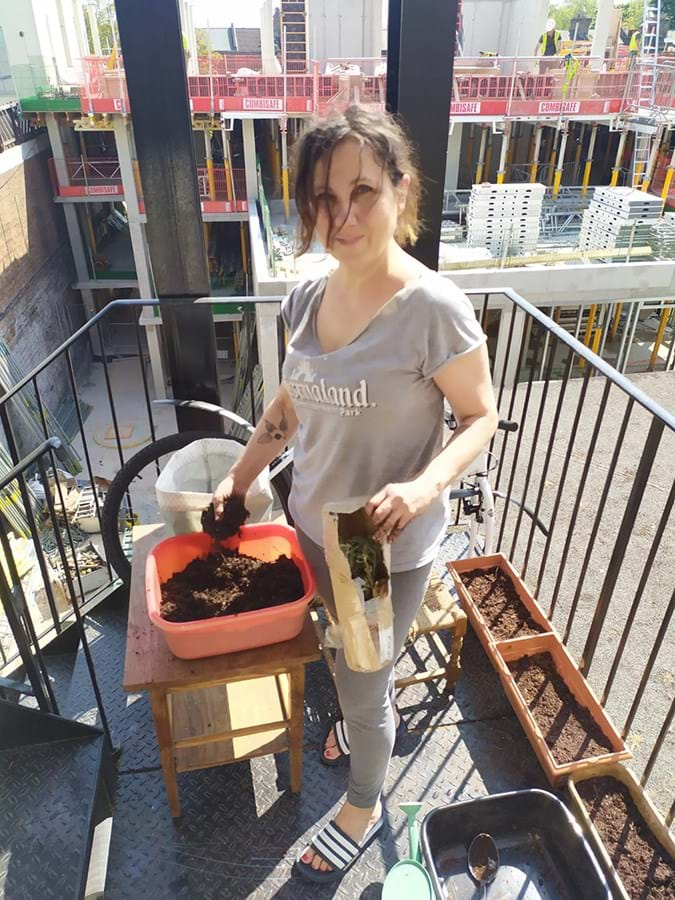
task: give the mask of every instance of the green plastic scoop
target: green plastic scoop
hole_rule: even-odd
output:
[[[421,861],[421,856],[419,848],[419,830],[416,818],[422,803],[406,803],[399,807],[407,816],[409,848],[409,858],[400,861],[394,865],[387,875],[382,889],[382,900],[434,900],[433,887],[429,876]]]

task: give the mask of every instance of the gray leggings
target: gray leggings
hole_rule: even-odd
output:
[[[346,664],[343,652],[338,650],[336,658],[335,680],[341,711],[348,728],[350,752],[350,770],[347,801],[356,807],[369,808],[375,806],[382,789],[395,740],[394,710],[394,663],[374,673],[353,672]],[[398,657],[407,634],[422,602],[433,563],[418,568],[393,574],[391,578],[391,590],[394,613],[394,661]],[[332,616],[336,618],[332,587],[323,549],[299,530],[298,537],[302,550],[315,574],[318,592]]]

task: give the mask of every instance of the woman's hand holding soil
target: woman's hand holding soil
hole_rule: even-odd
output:
[[[219,484],[213,494],[213,505],[216,519],[221,519],[225,504],[232,497],[239,497],[243,501],[247,492],[247,488],[237,482],[235,476],[230,472]]]
[[[424,513],[439,496],[438,489],[431,480],[422,475],[409,482],[388,484],[371,498],[366,507],[366,514],[370,516],[375,526],[373,537],[379,541],[394,541],[411,520]]]

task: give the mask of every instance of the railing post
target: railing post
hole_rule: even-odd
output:
[[[599,596],[598,601],[579,665],[580,670],[587,677],[603,627],[621,567],[626,557],[627,548],[637,520],[637,516],[653,464],[665,426],[662,420],[654,418],[651,425],[629,497],[627,502]]]
[[[280,367],[278,333],[278,317],[280,313],[280,303],[256,303],[256,323],[259,359],[262,367],[264,404],[265,408],[272,402],[279,388],[280,383],[279,374]]]

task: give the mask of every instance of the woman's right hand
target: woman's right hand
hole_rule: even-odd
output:
[[[222,515],[225,503],[233,496],[239,496],[243,500],[246,494],[246,490],[241,488],[236,482],[232,473],[229,473],[219,484],[214,491],[212,500],[214,507],[215,518],[219,519]]]

